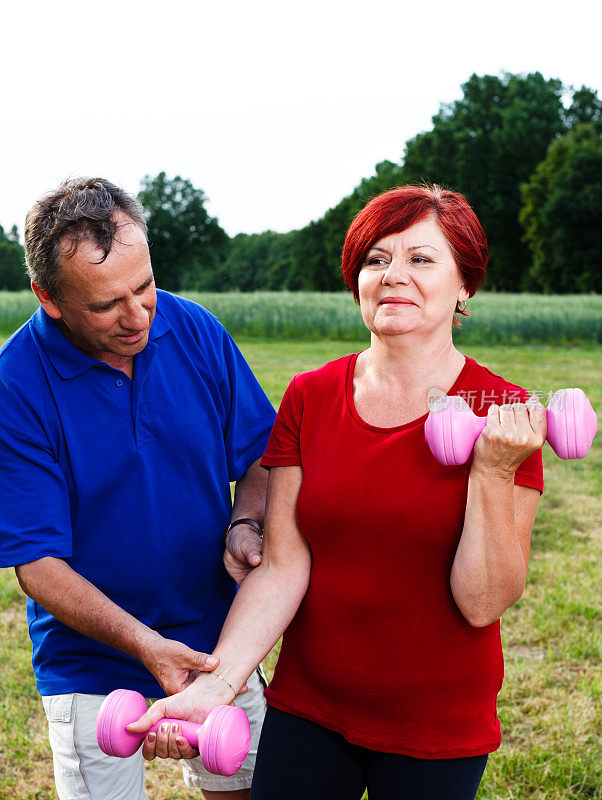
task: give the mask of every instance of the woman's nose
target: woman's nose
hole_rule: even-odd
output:
[[[384,285],[391,284],[400,283],[404,284],[409,283],[409,270],[406,263],[400,258],[393,258],[383,274],[382,282]]]

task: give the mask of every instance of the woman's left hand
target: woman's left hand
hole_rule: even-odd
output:
[[[512,479],[519,465],[530,455],[543,446],[546,438],[547,429],[545,408],[537,401],[529,401],[525,403],[513,403],[499,406],[495,404],[491,405],[488,411],[486,426],[475,443],[472,470],[484,473],[490,476]]]

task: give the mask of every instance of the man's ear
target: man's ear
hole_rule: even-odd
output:
[[[31,285],[32,290],[35,294],[43,308],[49,316],[55,319],[59,319],[62,317],[62,313],[55,300],[51,298],[47,291],[36,284],[32,280]]]

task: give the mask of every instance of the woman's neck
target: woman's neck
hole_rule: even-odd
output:
[[[433,387],[448,390],[462,368],[466,358],[455,348],[450,335],[445,341],[419,342],[409,340],[407,336],[385,337],[379,338],[373,334],[370,348],[361,355],[361,371],[374,383],[394,385],[409,394],[422,393]]]

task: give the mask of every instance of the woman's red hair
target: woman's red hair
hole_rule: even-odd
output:
[[[355,300],[359,302],[358,285],[358,276],[369,250],[376,242],[389,235],[403,231],[433,213],[454,254],[456,263],[470,297],[474,295],[485,273],[488,257],[488,250],[486,236],[474,212],[463,195],[453,191],[445,190],[434,184],[419,186],[408,185],[392,189],[372,199],[353,219],[345,239],[342,258],[342,273],[354,296]]]

